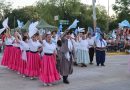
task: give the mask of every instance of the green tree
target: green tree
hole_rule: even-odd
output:
[[[36,7],[32,6],[28,6],[20,9],[15,9],[10,13],[6,14],[6,17],[9,17],[9,25],[12,29],[13,28],[17,27],[17,19],[18,19],[24,22],[25,24],[28,20],[32,21],[30,20],[35,20],[35,21],[39,19],[39,17],[38,13],[36,9]]]
[[[120,22],[125,19],[129,20],[130,22],[130,0],[116,0],[115,4],[113,5],[113,9],[116,13],[117,17],[117,21]]]
[[[87,28],[89,26],[93,26],[92,11],[92,6],[86,5],[80,2],[80,0],[50,0],[45,2],[44,0],[40,1],[37,5],[37,6],[39,14],[40,16],[41,14],[41,18],[43,18],[49,23],[54,25],[55,24],[56,26],[57,22],[56,24],[54,20],[54,16],[59,15],[60,19],[63,20],[69,20],[71,24],[75,18],[79,19],[80,21],[79,25],[80,27],[84,27]],[[98,26],[102,28],[104,30],[105,30],[107,21],[107,14],[105,9],[104,8],[104,7],[98,5],[97,8],[97,18]]]
[[[3,27],[1,23],[2,23],[3,19],[5,19],[7,14],[11,12],[12,10],[11,5],[12,4],[4,1],[6,0],[0,0],[0,27],[2,28]]]

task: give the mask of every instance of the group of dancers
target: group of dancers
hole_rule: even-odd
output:
[[[96,62],[98,67],[101,63],[101,66],[106,66],[104,65],[105,61],[105,51],[107,44],[104,38],[103,39],[103,34],[100,33],[100,37],[97,38],[96,33],[94,36],[90,33],[85,34],[85,30],[80,30],[78,34],[74,35],[70,30],[65,30],[65,32],[59,36],[59,35],[56,34],[56,30],[51,32],[49,31],[44,34],[44,37],[40,35],[36,26],[37,22],[30,24],[29,28],[29,32],[25,32],[21,34],[17,31],[15,31],[13,36],[10,33],[10,29],[5,27],[1,33],[3,36],[3,42],[5,46],[3,56],[1,61],[1,65],[5,66],[9,69],[15,71],[24,77],[31,77],[29,78],[33,80],[33,79],[37,78],[46,86],[50,86],[54,83],[60,80],[62,75],[63,81],[63,83],[68,84],[69,84],[68,78],[68,74],[69,75],[73,73],[73,64],[75,65],[79,65],[82,67],[87,67],[87,64],[93,64],[94,51],[95,53],[96,51]]]

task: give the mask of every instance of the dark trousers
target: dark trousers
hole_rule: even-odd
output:
[[[68,76],[63,76],[63,81],[64,81],[68,80]]]
[[[89,52],[90,62],[91,64],[93,62],[94,52],[94,48],[89,48]]]
[[[99,64],[104,65],[105,61],[105,51],[96,50],[96,61],[98,66]]]

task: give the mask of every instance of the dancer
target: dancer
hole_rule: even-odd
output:
[[[89,48],[88,50],[89,47],[88,42],[86,38],[86,34],[84,34],[84,31],[80,41],[79,42],[79,46],[77,50],[77,64],[81,64],[81,67],[87,67],[87,65],[89,61]]]
[[[32,23],[29,27],[29,38],[30,36],[29,45],[30,50],[27,62],[26,73],[26,75],[30,77],[31,81],[32,80],[37,77],[39,77],[40,71],[41,61],[40,57],[40,53],[39,53],[42,49],[42,45],[41,44],[38,40],[39,33],[36,31],[38,31],[36,27],[37,23],[35,22],[36,23]]]
[[[68,74],[69,75],[73,73],[73,61],[72,56],[73,58],[72,52],[73,54],[73,48],[74,50],[72,43],[70,39],[71,35],[70,37],[70,32],[69,31],[65,31],[61,38],[61,44],[62,44],[59,51],[60,55],[59,53],[60,59],[60,73],[63,77],[63,83],[68,84],[69,84],[68,78]]]
[[[92,65],[93,64],[94,52],[95,42],[94,44],[95,38],[96,37],[92,37],[91,33],[88,33],[88,38],[87,38],[89,46],[89,51],[90,63],[88,64]]]
[[[46,35],[46,39],[43,43],[43,50],[44,54],[42,58],[41,67],[39,79],[43,82],[45,86],[47,85],[51,86],[52,84],[53,83],[59,80],[60,80],[60,76],[56,68],[56,56],[55,58],[56,47],[55,43],[52,43],[51,38],[51,34],[49,31]]]
[[[96,39],[96,43],[95,41],[96,45],[96,59],[97,65],[98,67],[101,63],[101,66],[106,66],[104,65],[105,61],[105,54],[106,56],[105,52],[107,44],[107,43],[104,39],[104,37],[102,33],[99,39]]]

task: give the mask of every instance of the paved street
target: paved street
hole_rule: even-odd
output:
[[[29,80],[29,78],[27,78],[23,79],[21,76],[16,74],[16,72],[11,71],[1,66],[0,67],[0,90],[130,90],[130,74],[128,71],[128,61],[130,57],[129,55],[121,55],[117,56],[107,56],[106,65],[105,67],[98,67],[95,65],[90,66],[89,64],[87,68],[75,67],[74,68],[74,74],[69,77],[70,83],[69,85],[66,85],[61,82],[63,81],[61,81],[50,87],[44,87],[40,81],[38,80]]]

